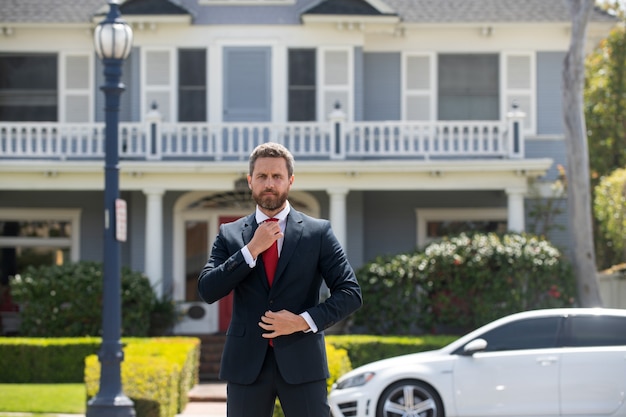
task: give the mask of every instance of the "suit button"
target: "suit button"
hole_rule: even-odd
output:
[[[273,305],[274,301],[272,300],[270,300],[269,303],[269,305]]]

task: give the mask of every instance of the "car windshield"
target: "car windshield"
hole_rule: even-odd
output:
[[[549,348],[557,346],[558,329],[563,317],[545,317],[543,318],[533,318],[525,319],[505,324],[486,332],[478,337],[487,340],[486,352]],[[462,348],[453,353],[460,354],[463,348]]]

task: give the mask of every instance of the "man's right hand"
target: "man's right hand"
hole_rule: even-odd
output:
[[[247,245],[249,251],[253,258],[253,259],[257,259],[259,255],[270,247],[274,242],[283,237],[283,233],[281,231],[277,221],[265,221],[258,226],[252,239]]]

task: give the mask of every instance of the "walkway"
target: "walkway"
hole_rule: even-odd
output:
[[[201,415],[204,417],[226,417],[226,384],[221,382],[206,382],[195,386],[189,393],[189,402],[183,411],[179,416],[194,416]]]

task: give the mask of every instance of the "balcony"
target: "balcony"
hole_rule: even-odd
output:
[[[491,159],[518,159],[524,156],[524,141],[521,125],[523,116],[512,112],[506,121],[443,121],[421,122],[393,121],[346,121],[340,111],[327,122],[241,123],[174,123],[162,122],[157,112],[148,113],[145,122],[119,124],[119,154],[121,160],[150,161],[161,160],[244,161],[257,144],[269,141],[279,142],[288,147],[297,159],[325,160],[411,159],[418,160],[486,158]],[[0,122],[0,160],[100,160],[104,158],[105,123]]]

